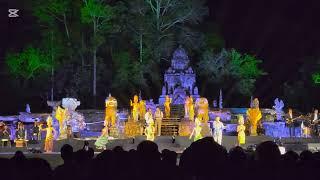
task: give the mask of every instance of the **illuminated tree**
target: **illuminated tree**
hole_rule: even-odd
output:
[[[104,3],[103,1],[99,0],[83,0],[84,4],[81,10],[81,19],[83,23],[90,24],[92,28],[92,42],[93,64],[93,96],[96,97],[96,93],[97,71],[97,51],[99,47],[103,44],[104,39],[102,35],[105,30],[111,27],[110,21],[113,17],[114,15],[112,7]]]
[[[44,72],[49,71],[53,65],[49,57],[39,49],[37,48],[29,47],[25,49],[20,53],[11,53],[7,54],[6,59],[6,63],[10,71],[13,75],[17,77],[21,77],[27,80],[32,79]]]
[[[320,84],[320,73],[318,72],[312,74],[312,79],[314,84]]]
[[[222,86],[227,87],[223,84],[229,84],[233,87],[230,89],[234,89],[240,93],[246,95],[250,95],[254,88],[254,84],[257,78],[264,74],[265,74],[258,66],[262,61],[257,59],[256,57],[248,54],[242,54],[237,51],[233,49],[229,51],[223,50],[217,54],[213,54],[211,50],[206,51],[203,55],[201,60],[198,64],[199,71],[201,76],[203,76],[211,82]]]

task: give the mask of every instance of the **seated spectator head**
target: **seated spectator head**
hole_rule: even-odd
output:
[[[26,160],[26,158],[22,151],[16,151],[14,157],[13,155],[12,160],[18,161],[22,161]]]
[[[177,162],[177,153],[173,151],[167,150],[169,149],[163,149],[161,155],[163,163],[164,161],[167,164],[173,165],[175,166]]]
[[[265,141],[257,146],[256,150],[255,155],[256,160],[267,161],[279,161],[281,156],[281,154],[279,148],[277,144],[271,141]]]
[[[313,160],[313,153],[312,152],[308,150],[305,150],[301,152],[300,155],[300,160],[305,161]]]
[[[299,159],[299,155],[295,152],[291,150],[289,151],[287,151],[283,156],[283,160],[290,161],[298,161]]]
[[[73,147],[71,145],[67,144],[66,144],[62,146],[60,150],[61,154],[61,157],[65,162],[70,161],[73,159]]]
[[[235,147],[231,149],[230,148],[229,155],[229,159],[232,161],[243,161],[247,159],[246,153],[245,153],[244,149],[239,146],[237,146]]]
[[[155,143],[151,141],[142,141],[137,147],[137,152],[139,156],[145,159],[147,159],[152,160],[150,159],[156,160],[160,160],[160,154],[158,150],[158,145]]]

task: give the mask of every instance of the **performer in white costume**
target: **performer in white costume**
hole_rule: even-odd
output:
[[[223,129],[225,129],[225,128],[224,124],[220,121],[220,117],[216,117],[214,122],[213,123],[213,130],[214,128],[213,136],[214,140],[219,144],[222,145],[222,137]]]

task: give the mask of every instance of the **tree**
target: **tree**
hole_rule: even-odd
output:
[[[122,51],[124,52],[119,52],[115,54],[113,58],[114,66],[115,70],[113,78],[113,82],[112,87],[118,91],[122,92],[125,94],[132,94],[136,92],[144,87],[146,87],[146,81],[143,76],[143,72],[140,70],[144,68],[142,66],[138,61],[134,61],[133,57],[127,52]]]
[[[35,77],[44,72],[50,70],[53,65],[49,57],[43,52],[39,49],[31,46],[22,51],[21,53],[8,53],[6,57],[6,63],[10,71],[13,75],[17,77],[21,77],[27,80],[35,78]]]
[[[202,21],[203,17],[207,14],[208,10],[205,6],[205,1],[201,0],[187,0],[183,1],[179,0],[145,0],[149,8],[148,14],[150,15],[151,24],[153,28],[152,38],[153,46],[153,55],[155,59],[159,62],[163,58],[169,56],[172,51],[172,49],[175,45],[174,41],[175,37],[175,31],[180,29],[188,24],[197,24]]]
[[[93,95],[95,99],[97,93],[96,89],[97,75],[97,53],[98,47],[102,45],[104,39],[103,39],[102,35],[104,31],[106,28],[110,28],[110,24],[109,23],[110,21],[113,17],[113,11],[112,7],[104,3],[103,1],[99,0],[83,0],[84,4],[81,10],[81,19],[83,23],[86,23],[91,25],[93,33],[92,37],[92,41],[93,65]]]
[[[223,49],[219,54],[213,54],[211,50],[204,52],[201,60],[198,64],[198,72],[200,72],[200,76],[204,77],[209,80],[209,82],[213,83],[219,86],[223,86],[227,89],[235,90],[239,93],[245,95],[250,95],[254,88],[254,84],[257,78],[264,74],[265,74],[258,66],[262,61],[258,59],[254,56],[247,54],[242,54],[237,51],[233,49],[229,51]]]

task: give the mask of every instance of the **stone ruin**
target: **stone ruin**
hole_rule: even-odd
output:
[[[168,95],[172,98],[172,104],[184,104],[186,96],[191,95],[195,100],[200,97],[198,92],[198,88],[196,85],[196,75],[192,68],[189,65],[190,60],[185,49],[184,50],[181,46],[175,50],[171,61],[171,65],[166,71],[164,75],[164,84],[162,88],[162,94],[159,99],[159,104],[163,104],[165,100],[165,96]]]

